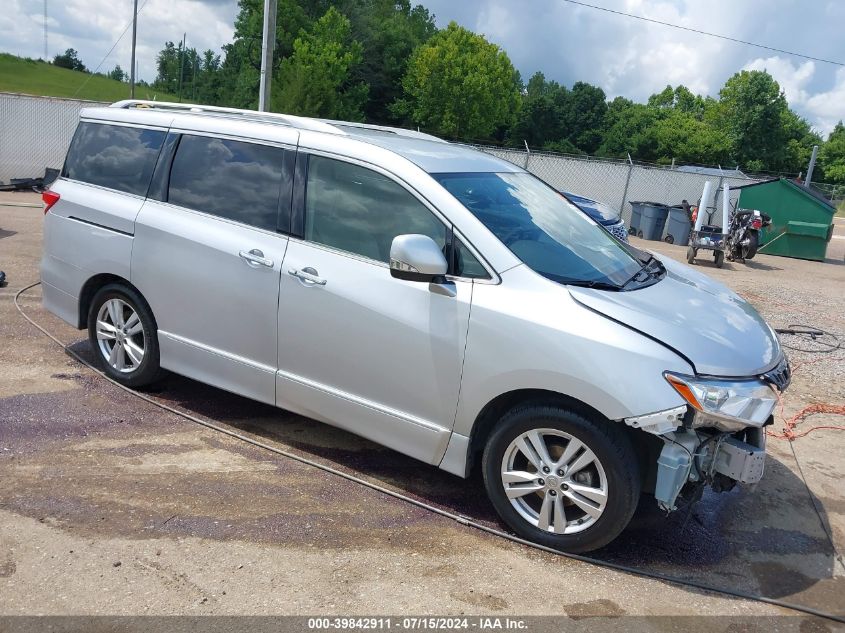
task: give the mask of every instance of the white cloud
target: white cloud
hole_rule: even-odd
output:
[[[568,85],[581,80],[601,86],[610,97],[622,95],[642,102],[668,85],[683,84],[695,92],[716,97],[723,84],[733,74],[743,68],[768,68],[784,89],[791,106],[821,132],[829,131],[839,118],[845,118],[845,77],[841,71],[834,73],[831,65],[782,54],[762,54],[759,48],[584,7],[557,0],[461,0],[422,0],[437,16],[440,27],[452,19],[483,34],[505,49],[525,79],[539,69],[548,77]],[[816,4],[810,12],[801,0],[624,0],[600,0],[596,5],[656,20],[834,60],[845,61],[845,38],[841,38],[840,27],[845,21],[845,1],[833,0]]]
[[[800,63],[777,56],[764,59],[758,58],[745,65],[744,70],[765,70],[779,83],[791,107],[804,115],[813,126],[824,135],[829,134],[839,120],[845,119],[845,68],[840,68],[834,78],[834,84],[830,89],[813,92],[808,89],[816,74],[816,63],[810,60]]]
[[[139,0],[137,55],[141,78],[152,81],[156,74],[155,57],[166,41],[179,41],[187,31],[188,46],[203,50],[210,48],[217,52],[232,39],[234,17],[237,11],[237,0],[145,0]],[[132,19],[132,0],[66,0],[48,3],[48,58],[71,47],[77,50],[82,61],[90,69],[95,69]],[[43,30],[43,2],[30,0],[6,0],[0,19],[0,51],[36,58],[44,57]],[[109,71],[118,63],[128,72],[131,56],[131,29],[129,29],[99,69]]]

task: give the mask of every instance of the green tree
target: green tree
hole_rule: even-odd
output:
[[[57,54],[54,58],[52,63],[56,66],[84,72],[88,72],[86,67],[79,58],[76,50],[72,48],[68,48],[63,54]]]
[[[403,82],[404,96],[397,104],[394,111],[408,116],[412,122],[450,137],[469,139],[490,138],[494,133],[511,125],[520,104],[520,97],[515,70],[506,53],[483,37],[451,22],[448,26],[415,51],[411,59]]]
[[[845,128],[842,121],[840,120],[829,135],[827,140],[820,149],[819,158],[819,163],[823,170],[825,179],[829,182],[841,184],[845,184]]]
[[[437,32],[433,16],[421,5],[412,6],[410,0],[367,0],[351,8],[349,14],[353,37],[362,44],[362,62],[353,69],[354,80],[369,85],[369,97],[364,107],[364,113],[367,120],[379,123],[398,123],[402,120],[390,107],[402,94],[402,80],[407,70],[409,59],[416,48],[430,39]]]
[[[644,104],[635,103],[628,99],[621,97],[616,97],[609,105],[605,120],[605,126],[602,142],[598,151],[598,155],[622,158],[629,154],[641,160],[656,160],[658,156],[658,141],[656,131],[656,125],[659,118],[657,110]]]
[[[788,110],[787,101],[779,85],[766,71],[740,71],[729,78],[720,92],[720,104],[721,124],[730,137],[734,161],[753,169],[783,169],[786,165],[788,136],[784,126]]]
[[[128,76],[126,72],[122,70],[122,69],[118,63],[113,70],[108,73],[108,77],[117,81],[123,82],[128,80]]]
[[[361,120],[363,116],[362,108],[367,96],[367,87],[364,83],[355,82],[350,71],[362,60],[362,48],[360,43],[352,39],[350,21],[332,6],[308,31],[294,41],[292,54],[282,62],[278,78],[273,87],[273,106],[275,110],[293,114],[350,120]]]
[[[225,57],[221,69],[220,85],[221,101],[233,107],[256,108],[258,103],[258,94],[260,78],[263,19],[263,0],[238,0],[239,11],[235,21],[234,41],[223,46]],[[312,21],[300,2],[296,0],[277,0],[276,32],[273,69],[277,71],[283,59],[289,56],[293,51],[293,43],[303,30],[309,27]]]
[[[562,109],[565,138],[571,143],[587,153],[592,154],[599,148],[602,140],[601,130],[608,108],[606,101],[606,95],[602,89],[580,81],[575,83],[569,92],[566,104]]]

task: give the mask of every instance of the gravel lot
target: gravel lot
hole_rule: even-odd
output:
[[[609,570],[506,542],[313,468],[236,441],[154,407],[110,385],[65,354],[18,315],[11,301],[15,291],[38,279],[42,220],[41,209],[16,205],[39,202],[32,194],[6,194],[0,201],[0,266],[8,275],[8,286],[0,289],[0,587],[0,614],[394,614],[647,615],[795,615],[777,607],[698,591]],[[645,503],[622,538],[595,555],[601,559],[778,598],[845,616],[845,567],[830,544],[828,529],[839,552],[845,552],[845,432],[821,430],[791,443],[771,439],[766,476],[756,489],[706,496],[690,515],[665,518]],[[148,395],[187,412],[224,423],[290,451],[489,524],[499,525],[484,501],[480,480],[465,482],[336,429],[172,375]],[[727,263],[722,270],[703,260],[698,269],[724,281],[750,300],[775,328],[795,323],[812,324],[845,338],[845,239],[834,239],[825,264],[762,255],[746,265]],[[810,403],[845,404],[845,350],[825,355],[789,352],[797,373],[783,403],[786,417]],[[22,299],[25,311],[81,354],[89,353],[83,335],[42,310],[37,287]],[[656,242],[641,244],[682,261],[685,249]],[[836,625],[800,615],[801,630],[832,630]],[[843,424],[843,419],[822,414],[802,424]],[[835,235],[845,236],[842,222]]]

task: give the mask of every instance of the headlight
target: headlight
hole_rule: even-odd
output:
[[[695,411],[692,427],[713,427],[726,432],[734,432],[748,426],[761,427],[769,418],[777,402],[777,395],[767,383],[759,380],[751,380],[735,381],[699,378],[666,372],[664,376],[670,384]]]

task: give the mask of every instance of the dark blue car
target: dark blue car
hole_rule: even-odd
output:
[[[627,230],[619,212],[605,204],[591,199],[568,192],[562,192],[564,196],[595,221],[601,225],[609,232],[620,240],[626,242],[628,241],[628,237]]]

